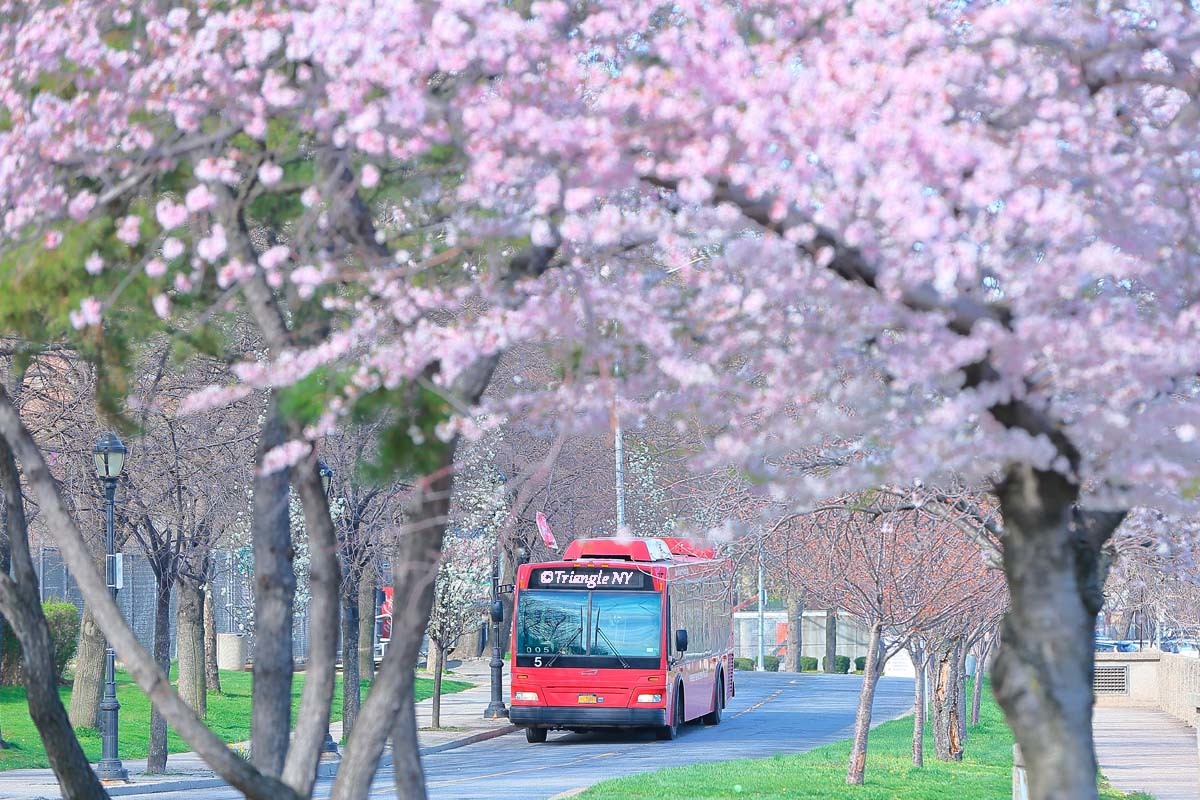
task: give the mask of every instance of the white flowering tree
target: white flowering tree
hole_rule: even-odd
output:
[[[494,535],[483,535],[448,537],[439,569],[427,633],[430,643],[431,658],[434,662],[434,684],[431,726],[440,728],[440,706],[442,678],[446,654],[467,630],[477,623],[490,592],[489,582],[495,545]]]

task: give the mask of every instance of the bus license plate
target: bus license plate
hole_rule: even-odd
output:
[[[599,702],[599,698],[594,694],[580,694],[577,701],[581,704],[595,704]]]

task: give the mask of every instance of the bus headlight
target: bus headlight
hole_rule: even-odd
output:
[[[658,693],[652,694],[638,694],[637,699],[637,703],[657,703],[662,701],[662,694]]]
[[[518,701],[529,702],[535,702],[539,700],[537,692],[519,691],[514,694],[514,699]]]

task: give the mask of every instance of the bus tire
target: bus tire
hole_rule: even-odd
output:
[[[528,743],[533,744],[544,743],[547,739],[547,729],[541,728],[530,727],[525,729],[526,738]]]
[[[703,724],[713,726],[720,724],[722,717],[722,712],[725,698],[724,683],[724,678],[722,674],[718,674],[714,696],[714,704],[713,711],[703,717]]]
[[[681,684],[676,690],[671,709],[671,723],[656,730],[656,738],[663,741],[669,741],[674,740],[678,737],[679,729],[683,721],[683,692]]]

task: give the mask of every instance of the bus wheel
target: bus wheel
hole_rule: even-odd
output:
[[[725,695],[724,690],[724,681],[723,676],[718,676],[716,687],[716,692],[714,698],[714,706],[713,711],[703,717],[704,724],[712,726],[720,724],[722,717],[722,713]]]
[[[680,687],[675,693],[675,697],[672,706],[672,720],[670,724],[659,728],[656,731],[657,740],[670,741],[677,738],[683,715],[683,693]]]
[[[532,744],[543,743],[547,740],[547,729],[531,727],[525,729],[525,731],[527,742]]]

